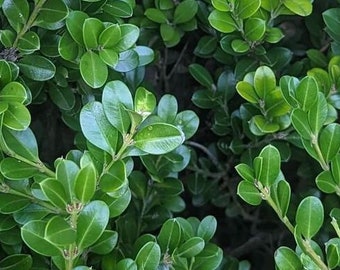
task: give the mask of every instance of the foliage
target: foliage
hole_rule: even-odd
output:
[[[183,0],[179,1],[165,0],[0,0],[1,11],[0,50],[0,269],[175,269],[265,269],[335,269],[340,266],[340,219],[338,199],[340,192],[340,126],[338,122],[340,73],[339,1],[305,0]]]

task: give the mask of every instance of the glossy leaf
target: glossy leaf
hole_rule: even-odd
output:
[[[6,158],[1,161],[0,166],[0,170],[3,175],[7,178],[13,180],[22,180],[31,177],[39,172],[38,168],[23,162],[17,159],[13,158]]]
[[[145,127],[137,132],[134,138],[134,146],[148,153],[157,155],[164,154],[173,150],[183,143],[184,139],[184,134],[176,127],[172,125],[163,123],[156,123]]]
[[[191,75],[192,76],[202,85],[211,90],[214,84],[213,78],[206,68],[199,64],[195,63],[189,66],[189,71]]]
[[[312,133],[311,128],[309,125],[308,120],[307,122],[308,117],[307,113],[300,109],[294,109],[291,115],[291,117],[292,123],[294,127],[299,134],[299,135],[305,139],[310,140],[311,138]]]
[[[168,20],[164,12],[158,9],[154,8],[148,8],[147,10],[146,8],[144,15],[150,20],[160,24],[165,23],[167,23]]]
[[[333,159],[340,149],[340,125],[335,123],[332,123],[327,126],[322,130],[320,134],[319,141],[321,152],[326,162],[328,162]]]
[[[96,242],[100,237],[103,233],[108,223],[109,219],[109,208],[104,202],[100,201],[92,201],[86,205],[80,213],[78,217],[77,226],[77,239],[76,241],[79,249],[82,250],[90,246]]]
[[[332,193],[336,192],[337,186],[337,184],[334,180],[331,172],[329,171],[323,171],[316,177],[315,181],[318,188],[325,193]]]
[[[210,14],[208,18],[209,21],[212,26],[219,31],[223,33],[230,33],[236,30],[236,26],[234,21],[230,13],[216,10],[213,10]]]
[[[162,252],[167,252],[171,254],[174,250],[179,244],[181,239],[181,234],[182,230],[180,225],[176,219],[168,219],[162,226],[157,238],[157,242],[158,242]]]
[[[13,151],[23,157],[31,161],[35,162],[39,162],[38,149],[38,147],[36,139],[32,131],[28,128],[22,131],[15,131],[10,129],[4,128],[3,129],[3,136],[7,146]]]
[[[68,203],[68,199],[65,190],[63,186],[60,182],[53,178],[48,178],[44,180],[43,180],[40,184],[42,191],[52,204],[59,208],[63,210],[65,210]]]
[[[49,88],[49,95],[54,103],[61,109],[64,110],[70,110],[75,106],[76,100],[74,92],[69,88],[63,88],[56,86],[58,85],[51,84]]]
[[[186,141],[187,140],[193,136],[196,132],[199,126],[199,119],[195,112],[189,110],[185,110],[177,114],[174,124],[184,133],[185,137]]]
[[[294,251],[287,247],[283,246],[282,246],[276,250],[274,256],[275,263],[279,270],[302,270],[303,268],[300,260],[298,256]]]
[[[280,171],[281,159],[279,151],[274,146],[270,145],[269,145],[262,149],[262,150],[259,155],[262,159],[261,169],[259,174],[259,171],[255,170],[256,178],[259,182],[260,181],[263,185],[268,187],[272,185],[276,179]]]
[[[28,31],[30,32],[26,32],[19,40],[18,44],[18,48],[22,53],[27,54],[33,53],[35,51],[40,49],[40,39],[38,35],[34,32],[32,31]]]
[[[61,57],[66,60],[70,61],[74,61],[79,57],[82,52],[80,45],[75,42],[71,35],[67,32],[65,32],[61,37],[59,41],[58,47],[58,51]]]
[[[10,194],[4,193],[0,193],[0,213],[7,214],[9,214],[17,212],[25,208],[31,203],[30,200],[24,197]]]
[[[303,16],[307,16],[311,14],[313,6],[312,7],[312,2],[309,0],[300,0],[299,2],[292,0],[285,0],[283,3],[288,9],[298,15]]]
[[[237,83],[236,88],[238,93],[246,100],[251,103],[257,103],[259,99],[254,87],[249,82],[245,81],[241,81]]]
[[[106,65],[96,53],[92,51],[88,51],[81,57],[80,64],[80,70],[82,77],[86,83],[90,86],[94,88],[98,88],[104,85],[107,79],[108,75],[108,70]]]
[[[257,94],[260,98],[264,99],[266,95],[267,95],[274,90],[275,90],[276,86],[276,80],[274,72],[268,67],[266,66],[262,66],[258,68],[257,69],[254,76],[254,87]]]
[[[20,103],[16,102],[11,102],[13,103],[9,103],[4,115],[3,121],[3,125],[9,128],[10,129],[20,131],[27,129],[31,121],[31,118],[29,110],[25,106]]]
[[[143,269],[148,270],[156,269],[159,264],[161,257],[161,252],[160,248],[158,244],[154,242],[148,242],[140,249],[137,255],[135,260],[139,269]]]
[[[237,193],[243,200],[252,205],[258,205],[262,202],[262,198],[260,193],[253,183],[243,180],[238,184]]]
[[[244,19],[251,17],[256,11],[260,8],[261,2],[260,0],[240,0],[236,2],[235,11],[236,14],[239,18]]]
[[[74,195],[74,188],[76,176],[79,170],[79,168],[76,163],[70,160],[61,160],[56,167],[56,177],[59,182],[63,185],[66,195],[68,201],[70,202]]]
[[[76,10],[71,12],[70,12],[66,20],[66,26],[68,31],[71,36],[78,44],[83,46],[84,45],[83,34],[83,25],[88,16],[87,14],[81,11]]]
[[[0,71],[2,75],[0,79],[0,87],[2,88],[6,85],[12,81],[12,73],[10,64],[7,61],[0,59]],[[0,40],[3,36],[3,34],[1,31],[0,38]],[[0,93],[1,94],[2,90]]]
[[[74,191],[76,196],[80,201],[81,202],[85,204],[89,202],[91,200],[95,193],[97,185],[97,173],[95,168],[93,164],[90,164],[79,170],[75,180],[74,187]]]
[[[202,252],[198,254],[195,258],[194,269],[199,270],[212,269],[218,269],[219,265],[220,265],[223,258],[223,253],[222,249],[215,245],[208,242]]]
[[[302,235],[306,238],[310,239],[318,232],[321,227],[323,223],[324,217],[324,211],[323,206],[321,202],[317,197],[310,196],[303,199],[299,205],[296,214],[296,223],[300,230]]]
[[[115,49],[119,52],[121,52],[130,49],[136,42],[139,36],[140,32],[138,27],[134,25],[130,24],[121,24],[120,27],[121,32],[121,36],[119,42],[115,45]]]
[[[250,183],[254,183],[255,179],[255,175],[254,171],[249,165],[242,163],[240,164],[238,164],[235,168],[237,172],[242,178]]]
[[[296,98],[300,104],[302,110],[307,111],[311,109],[313,107],[318,96],[318,87],[316,82],[314,78],[312,77],[306,77],[301,80],[301,81],[296,90],[295,96]]]
[[[55,65],[48,59],[42,56],[38,55],[26,55],[18,61],[17,65],[20,67],[20,71],[27,77],[33,80],[38,81],[45,81],[50,79],[54,77],[56,69]]]
[[[12,254],[14,255],[10,255],[4,258],[0,261],[0,269],[7,270],[16,270],[18,269],[23,270],[30,270],[32,266],[32,262],[33,263],[31,255],[25,254]]]
[[[172,123],[175,119],[177,114],[178,108],[178,104],[176,98],[172,95],[167,94],[163,96],[162,97],[158,103],[157,112],[158,116],[162,118],[165,122],[170,123]]]
[[[103,108],[106,116],[109,122],[123,134],[125,134],[128,132],[130,124],[130,118],[128,114],[124,108],[132,110],[133,108],[133,102],[131,94],[129,88],[122,82],[117,80],[113,81],[107,83],[104,88],[103,93]]]
[[[118,239],[118,233],[114,231],[109,230],[105,230],[101,236],[93,246],[91,246],[91,252],[102,255],[110,253],[113,250],[117,243]]]
[[[28,0],[4,0],[2,4],[2,9],[10,24],[14,30],[18,33],[23,27],[27,21],[29,16],[29,5],[27,1]]]
[[[180,257],[188,258],[193,257],[197,255],[204,249],[205,245],[205,244],[204,240],[200,237],[192,237],[179,246],[177,250],[176,251],[176,255]]]
[[[128,184],[126,173],[126,167],[124,162],[120,160],[118,160],[118,161],[114,163],[108,168],[106,173],[102,174],[99,181],[99,185],[102,191],[108,193],[111,197],[118,198],[123,195],[126,191]]]
[[[317,134],[325,123],[327,118],[328,112],[328,107],[327,102],[325,96],[321,93],[319,91],[318,96],[316,103],[313,107],[308,113],[308,121],[312,130],[314,134]]]
[[[201,237],[206,243],[210,241],[214,235],[217,227],[217,221],[215,217],[213,216],[206,216],[200,223],[200,224],[197,229],[197,236]]]
[[[34,25],[42,27],[47,29],[54,30],[59,28],[59,25],[57,23],[63,20],[67,17],[68,13],[68,8],[64,1],[60,0],[47,0],[39,11],[39,13],[34,23]]]
[[[274,188],[276,188],[275,194],[276,192],[276,199],[282,216],[286,216],[289,207],[291,195],[291,190],[290,186],[288,182],[284,180],[280,180]]]
[[[156,106],[156,98],[154,94],[143,87],[138,87],[135,94],[134,101],[134,111],[141,115],[145,118],[151,114],[155,108]]]
[[[54,245],[45,239],[44,234],[45,234],[46,222],[41,220],[35,220],[27,223],[21,228],[21,236],[23,240],[29,248],[42,255],[47,256],[56,256],[61,255],[61,250],[59,249]]]
[[[194,0],[185,0],[181,2],[180,2],[175,9],[174,16],[174,23],[177,24],[185,23],[191,20],[195,15],[198,9],[198,5],[196,1]]]
[[[121,37],[121,30],[119,25],[118,24],[114,24],[105,28],[101,33],[99,37],[98,43],[104,48],[107,49],[114,49],[116,44],[117,44]]]
[[[50,219],[46,225],[45,232],[45,238],[50,242],[58,246],[63,246],[70,245],[74,243],[76,239],[76,230],[70,226],[70,224],[63,218],[59,216],[54,216],[54,217]]]
[[[245,23],[245,38],[251,41],[258,41],[262,39],[265,33],[266,29],[266,21],[263,20],[259,18],[249,18]]]
[[[88,18],[84,20],[83,29],[83,38],[85,46],[87,50],[91,49],[95,49],[97,48],[99,44],[98,42],[100,34],[102,33],[105,28],[104,27],[103,23],[99,19],[93,18]]]
[[[80,122],[82,130],[86,138],[93,144],[99,148],[111,154],[113,154],[115,151],[118,138],[118,132],[110,123],[105,116],[102,104],[98,102],[92,102],[84,106],[80,114]]]

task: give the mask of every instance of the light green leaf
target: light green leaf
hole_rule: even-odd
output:
[[[185,137],[186,141],[187,140],[193,136],[198,129],[199,125],[199,118],[196,114],[196,113],[190,110],[186,110],[177,114],[174,124],[184,133]]]
[[[83,33],[83,25],[88,16],[87,14],[81,11],[76,10],[70,12],[66,20],[66,26],[68,31],[71,36],[79,45],[84,46]]]
[[[263,37],[266,31],[266,21],[259,18],[249,18],[245,23],[245,37],[247,40],[254,41],[260,41]]]
[[[42,191],[52,204],[59,208],[66,211],[66,207],[69,202],[65,190],[63,186],[57,179],[53,178],[47,178],[40,183],[40,184]]]
[[[318,86],[316,80],[312,77],[307,76],[301,80],[296,90],[295,96],[297,100],[300,104],[302,110],[307,111],[311,109],[314,105],[318,97]]]
[[[156,123],[145,127],[137,132],[134,138],[134,146],[148,153],[157,155],[164,154],[173,150],[183,143],[185,138],[183,133],[176,127],[172,125],[163,123]]]
[[[255,179],[255,175],[254,171],[249,165],[242,163],[240,164],[238,164],[235,168],[237,172],[242,178],[250,183],[254,183]]]
[[[235,12],[236,16],[242,19],[245,19],[250,17],[260,8],[261,2],[260,0],[239,0],[235,2]]]
[[[98,44],[99,37],[104,30],[105,29],[103,23],[99,19],[93,18],[88,18],[84,20],[83,29],[83,38],[85,46],[87,50],[91,49],[95,49],[98,48],[99,42]]]
[[[181,234],[182,230],[180,225],[177,219],[173,218],[166,221],[162,226],[157,238],[157,242],[158,242],[162,252],[167,252],[170,254],[177,248],[180,242],[181,238]]]
[[[312,1],[308,0],[301,0],[297,1],[293,0],[284,0],[283,2],[284,6],[288,8],[291,11],[298,15],[303,16],[307,16],[311,14],[313,8],[312,3]]]
[[[303,199],[299,205],[296,214],[296,223],[300,230],[302,235],[307,239],[311,239],[319,230],[323,224],[324,216],[324,211],[322,202],[318,198],[313,196],[310,196]]]
[[[334,180],[331,172],[329,171],[322,171],[315,179],[317,187],[323,192],[326,193],[332,193],[336,192],[337,186],[337,184]]]
[[[163,96],[162,97],[158,103],[157,112],[158,116],[162,118],[162,120],[163,120],[168,123],[172,123],[175,119],[177,114],[178,108],[178,104],[176,99],[173,95],[167,94]]]
[[[236,25],[230,13],[231,12],[226,12],[217,10],[213,10],[210,14],[208,18],[209,21],[212,26],[213,27],[219,31],[223,33],[230,33],[235,31],[236,29]]]
[[[36,33],[32,31],[28,31],[19,39],[18,44],[18,48],[22,54],[30,54],[34,52],[35,51],[40,49],[40,39],[37,33]]]
[[[154,110],[156,106],[156,98],[154,94],[143,87],[138,87],[135,94],[134,101],[134,111],[143,116],[144,119],[151,114]]]
[[[294,109],[291,115],[291,117],[292,123],[294,127],[299,134],[299,135],[305,139],[310,140],[311,138],[312,133],[311,128],[308,122],[308,116],[306,112],[305,112],[301,109]]]
[[[205,245],[204,239],[203,239],[200,237],[192,237],[179,246],[177,250],[176,251],[176,256],[187,258],[195,257],[197,255],[204,249]]]
[[[33,176],[39,172],[38,168],[23,162],[17,159],[8,157],[8,158],[3,159],[0,164],[0,170],[3,175],[7,178],[13,180],[21,180],[29,178]]]
[[[161,256],[161,252],[160,248],[158,244],[154,242],[148,242],[141,248],[136,256],[135,260],[139,270],[140,269],[151,270],[156,269],[160,262]]]
[[[273,184],[277,177],[280,171],[281,159],[279,151],[275,147],[271,145],[268,145],[264,148],[263,148],[259,155],[262,159],[261,169],[259,174],[256,175],[256,179],[261,182],[264,186],[269,187]]]
[[[114,24],[105,28],[100,35],[98,43],[100,44],[100,46],[106,49],[114,49],[116,44],[118,43],[121,37],[121,30],[119,25],[118,24]]]
[[[254,84],[255,90],[257,94],[261,99],[265,99],[266,95],[269,95],[269,93],[276,89],[276,80],[274,72],[268,67],[266,66],[262,66],[258,68],[257,69],[254,76]]]
[[[320,134],[319,141],[321,151],[324,158],[327,163],[335,157],[335,155],[339,152],[340,148],[340,125],[336,123],[333,123],[328,125],[322,130]]]

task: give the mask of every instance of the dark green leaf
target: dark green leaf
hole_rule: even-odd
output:
[[[291,117],[292,123],[294,127],[299,134],[299,135],[305,139],[310,140],[311,138],[312,133],[311,128],[307,120],[308,118],[308,116],[306,112],[305,112],[301,109],[294,109],[291,115]]]
[[[274,255],[275,263],[279,270],[302,270],[303,268],[300,260],[298,256],[294,251],[287,247],[283,246],[282,246],[276,250]]]
[[[118,233],[114,231],[109,230],[105,230],[101,236],[93,246],[91,246],[91,252],[102,255],[110,253],[116,245],[118,240]]]
[[[181,239],[181,234],[182,230],[180,225],[176,219],[169,219],[163,224],[161,229],[158,235],[157,240],[162,251],[163,252],[168,252],[170,255],[179,244]]]
[[[23,254],[14,254],[6,257],[0,261],[0,269],[7,270],[19,270],[17,269],[24,270],[30,270],[32,266],[32,259],[31,255]]]
[[[32,177],[33,176],[39,172],[38,168],[23,162],[17,159],[13,158],[6,158],[1,161],[0,166],[0,170],[3,175],[7,178],[13,180],[21,180]]]
[[[92,51],[88,51],[81,57],[80,64],[80,70],[82,77],[86,83],[90,86],[94,88],[98,88],[102,86],[103,86],[107,79],[108,75],[108,70],[106,65],[96,53]]]
[[[177,6],[174,13],[174,23],[177,24],[185,23],[191,20],[195,15],[198,9],[198,5],[196,1],[194,0],[185,0],[181,2],[177,5]]]
[[[81,202],[85,204],[89,202],[92,198],[93,197],[96,190],[97,184],[97,172],[93,164],[91,162],[90,164],[81,169],[80,170],[77,175],[75,181],[74,186],[75,184],[74,191],[76,196],[80,201]]]
[[[57,23],[65,19],[68,15],[68,8],[64,1],[60,0],[47,0],[43,5],[39,11],[38,15],[34,23],[34,25],[39,26],[43,28],[54,30],[59,28],[58,24]]]
[[[186,141],[187,140],[193,136],[197,130],[199,126],[199,119],[195,112],[194,112],[190,110],[186,110],[181,112],[176,116],[174,124],[184,133],[185,137]]]
[[[315,79],[312,77],[306,77],[301,80],[296,90],[295,96],[297,100],[300,104],[302,110],[307,111],[311,109],[314,105],[317,99],[318,95],[318,86]]]
[[[88,18],[87,14],[81,11],[76,10],[71,12],[70,12],[66,20],[66,25],[67,29],[71,36],[79,45],[84,46],[83,33],[83,27],[84,21]]]
[[[217,221],[215,217],[213,216],[206,216],[200,223],[200,224],[197,230],[197,236],[201,237],[206,243],[210,241],[214,235],[217,227]]]
[[[24,197],[19,196],[5,193],[0,193],[0,212],[4,214],[9,214],[17,212],[22,210],[28,206],[31,203],[30,200]]]
[[[154,22],[162,24],[163,23],[167,23],[167,19],[168,20],[164,12],[158,9],[154,8],[149,8],[145,11],[144,15],[149,19]]]
[[[202,85],[209,89],[212,89],[214,85],[214,82],[212,77],[206,68],[199,64],[194,63],[194,64],[189,65],[189,71],[191,75],[192,76]]]
[[[327,163],[335,157],[335,155],[339,152],[340,148],[340,125],[335,123],[333,123],[328,125],[322,130],[320,134],[319,141],[321,152],[323,156],[323,157]]]
[[[318,188],[325,193],[332,193],[336,192],[337,186],[337,184],[334,180],[331,172],[329,171],[323,171],[316,177],[315,181]]]
[[[27,32],[19,39],[18,44],[18,48],[22,54],[29,54],[34,52],[35,51],[40,49],[40,39],[38,35],[34,32],[32,31],[28,31],[30,32]]]
[[[176,256],[187,258],[189,258],[193,257],[197,255],[204,249],[205,245],[205,244],[204,240],[200,237],[192,237],[179,246],[177,250],[176,251]]]
[[[76,230],[70,226],[70,224],[63,218],[59,216],[54,216],[54,217],[50,219],[46,225],[45,232],[45,236],[46,240],[47,240],[55,245],[59,246],[63,246],[70,245],[74,243],[76,239]]]
[[[10,24],[14,30],[18,33],[23,28],[27,21],[29,16],[29,5],[27,1],[28,0],[4,0],[2,4],[2,9]]]
[[[65,190],[63,186],[57,179],[52,178],[48,178],[44,180],[40,183],[40,184],[42,191],[52,204],[59,208],[63,210],[65,210],[68,203],[68,198],[66,194]]]
[[[26,55],[18,61],[17,65],[20,67],[20,71],[27,77],[33,80],[38,81],[45,81],[50,79],[54,77],[56,69],[55,65],[48,59],[42,56],[38,55]]]

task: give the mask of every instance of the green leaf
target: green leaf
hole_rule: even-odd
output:
[[[4,214],[9,214],[17,212],[22,210],[32,203],[31,202],[29,199],[28,199],[24,197],[5,193],[0,193],[0,212]]]
[[[118,24],[114,24],[105,28],[100,35],[99,38],[98,42],[101,47],[107,49],[114,49],[116,44],[118,43],[121,38],[121,30],[119,25]]]
[[[1,161],[0,166],[0,170],[3,175],[7,178],[13,180],[21,180],[32,177],[33,176],[39,172],[38,168],[23,162],[17,159],[13,158],[6,158]]]
[[[110,212],[110,218],[119,216],[120,215],[125,211],[129,204],[131,200],[131,193],[130,189],[126,189],[125,193],[119,197],[117,198],[110,196],[105,193],[101,196],[101,200],[102,200],[108,205]]]
[[[220,11],[230,11],[230,9],[229,5],[228,5],[226,0],[212,0],[211,2],[214,8]]]
[[[325,123],[327,118],[328,112],[328,107],[327,102],[325,96],[321,93],[319,91],[317,100],[313,107],[308,113],[308,121],[310,125],[311,129],[314,134],[318,134],[322,127]]]
[[[284,35],[281,29],[277,27],[267,27],[266,31],[265,40],[266,42],[271,43],[278,43],[284,36]]]
[[[200,224],[197,229],[197,236],[201,237],[206,243],[210,241],[215,233],[216,232],[217,224],[216,218],[213,216],[206,216],[200,223]]]
[[[102,191],[108,193],[111,197],[118,198],[121,196],[123,196],[126,191],[128,187],[128,182],[126,172],[126,167],[124,162],[120,160],[119,160],[114,163],[108,168],[106,173],[102,174],[99,181],[99,185]]]
[[[119,60],[119,56],[118,56],[117,52],[111,49],[103,49],[99,51],[99,56],[102,61],[107,65],[111,67],[115,67]]]
[[[239,53],[245,53],[249,51],[250,49],[250,45],[245,41],[241,39],[233,39],[231,43],[231,48],[232,48],[234,52]]]
[[[204,36],[202,37],[201,37],[198,43],[195,48],[194,53],[195,55],[203,57],[208,56],[209,56],[214,53],[217,48],[217,38],[213,36]]]
[[[324,216],[324,211],[322,202],[316,197],[312,196],[308,196],[302,200],[298,207],[296,214],[296,223],[300,230],[302,235],[307,239],[311,239],[319,230],[323,224]]]
[[[332,159],[331,164],[331,171],[334,178],[337,184],[340,184],[340,154],[338,154]]]
[[[14,255],[10,255],[4,258],[0,261],[0,269],[7,270],[18,270],[16,269],[25,270],[30,270],[32,266],[32,262],[33,263],[31,255],[23,254],[12,254]]]
[[[32,131],[28,128],[22,131],[15,131],[10,129],[4,128],[3,127],[2,133],[3,131],[3,136],[7,146],[13,151],[17,154],[31,161],[35,162],[39,162],[38,149],[38,147],[36,139]]]
[[[136,256],[135,260],[139,270],[140,269],[151,270],[156,269],[160,262],[161,256],[161,252],[160,248],[158,244],[154,242],[148,242],[141,248]]]
[[[71,88],[65,87],[67,88],[58,87],[57,85],[51,84],[48,90],[49,95],[54,103],[61,109],[64,110],[70,110],[75,106],[76,100],[75,95]]]
[[[177,250],[176,251],[176,256],[187,258],[195,257],[197,255],[204,249],[205,245],[204,239],[203,239],[200,237],[192,237],[179,246]]]
[[[7,84],[6,84],[2,90],[1,89],[0,95],[1,101],[6,102],[13,102],[24,103],[27,99],[28,98],[26,89],[25,88],[21,83],[15,82],[11,82]]]
[[[159,155],[164,154],[173,150],[183,143],[185,138],[183,133],[176,127],[172,125],[163,123],[156,123],[145,127],[137,132],[134,138],[134,146],[141,150],[151,154]]]
[[[56,67],[55,66],[50,60],[42,56],[38,55],[26,55],[18,61],[17,65],[19,66],[20,70],[24,75],[30,79],[37,81],[46,81],[54,77],[56,71]]]
[[[29,110],[25,106],[20,103],[16,102],[12,102],[14,103],[9,103],[6,111],[5,112],[3,120],[3,125],[9,128],[10,129],[20,131],[27,129],[31,121],[31,118]]]
[[[109,219],[109,209],[107,205],[102,201],[92,201],[86,205],[80,213],[78,217],[77,224],[77,240],[76,240],[79,250],[82,250],[90,246],[96,242],[100,237],[103,233],[108,223]]]
[[[178,44],[180,41],[181,36],[179,30],[177,29],[173,26],[166,24],[161,24],[160,29],[161,36],[164,42],[167,47],[172,47]]]
[[[59,182],[63,185],[67,198],[67,199],[70,203],[71,201],[74,196],[74,188],[76,176],[79,170],[79,168],[76,163],[70,160],[64,160],[64,159],[60,161],[56,167],[56,177]]]
[[[76,239],[76,230],[70,226],[70,224],[63,218],[59,216],[54,216],[54,217],[50,219],[46,225],[45,232],[45,239],[57,246],[63,246],[70,245],[74,243]]]
[[[259,18],[249,18],[245,23],[245,37],[247,40],[254,41],[260,41],[263,37],[266,31],[266,21]]]
[[[251,183],[245,180],[243,180],[238,184],[237,193],[244,201],[250,204],[255,206],[260,204],[262,202],[262,198],[260,193],[253,183]]]
[[[168,20],[164,12],[158,9],[154,8],[147,8],[145,11],[144,15],[149,19],[154,22],[161,24],[163,23],[167,23]]]
[[[117,264],[115,268],[117,270],[138,270],[137,265],[135,261],[129,258],[125,258],[125,259],[120,260]]]
[[[197,82],[209,89],[212,89],[214,85],[214,82],[212,77],[208,70],[200,64],[195,63],[189,65],[189,71],[192,77],[193,76]]]
[[[230,13],[231,12],[226,12],[215,10],[213,10],[210,14],[208,18],[210,25],[219,31],[223,33],[230,33],[235,31],[236,30],[236,26],[235,22],[232,17]]]
[[[110,123],[107,119],[104,113],[103,107],[101,103],[95,101],[87,104],[82,108],[80,115],[80,121],[81,127],[85,137],[94,145],[110,154],[114,153],[116,148],[118,137],[118,132]]]
[[[176,6],[174,14],[174,18],[173,22],[176,24],[177,24],[185,23],[191,20],[195,15],[198,9],[198,5],[196,1],[194,0],[185,0],[181,2]]]
[[[76,177],[74,185],[75,185],[74,190],[76,196],[83,204],[87,203],[91,200],[95,193],[97,185],[97,172],[93,164],[91,162],[90,164],[79,170],[79,171]]]
[[[194,112],[190,110],[186,110],[177,114],[174,124],[184,133],[185,137],[186,141],[187,140],[193,136],[196,132],[199,126],[199,119],[195,112]]]
[[[129,50],[122,52],[119,54],[119,58],[118,62],[114,68],[115,71],[122,73],[124,73],[132,71],[138,67],[139,63],[139,56],[137,52],[133,49],[129,49]]]
[[[284,246],[280,246],[275,252],[274,257],[275,263],[279,270],[302,270],[303,268],[300,260],[298,256],[294,251],[287,247]]]
[[[220,265],[223,258],[223,253],[222,249],[217,246],[217,245],[209,243],[208,242],[202,252],[195,257],[194,268],[194,269],[199,270],[213,269],[217,269]]]
[[[140,31],[138,27],[134,25],[130,24],[121,24],[120,27],[121,32],[121,36],[119,42],[115,45],[115,49],[119,52],[122,52],[127,50],[131,48],[135,44],[139,37]]]
[[[284,180],[281,180],[275,185],[274,190],[275,188],[276,200],[278,205],[282,216],[286,216],[289,207],[291,195],[291,191],[290,186],[288,182]]]
[[[68,198],[66,194],[65,190],[63,186],[59,181],[54,178],[47,178],[40,183],[40,184],[42,191],[52,204],[59,208],[66,211],[66,207],[69,202],[68,203]]]
[[[118,239],[118,233],[114,231],[109,230],[105,230],[101,236],[94,245],[90,247],[91,252],[101,255],[107,254],[111,252],[113,250],[117,243]]]
[[[254,76],[254,84],[255,90],[257,94],[261,99],[265,99],[266,95],[269,95],[269,93],[276,89],[276,80],[274,72],[268,67],[266,66],[262,66],[258,68],[257,69]]]
[[[143,116],[144,119],[151,114],[154,110],[156,106],[156,98],[154,94],[143,87],[138,87],[135,93],[134,102],[134,111]]]
[[[28,0],[4,0],[2,4],[2,9],[9,23],[12,27],[17,33],[23,28],[27,21],[29,16],[29,5],[27,1]]]
[[[173,95],[167,94],[166,94],[159,100],[157,110],[157,115],[162,118],[162,120],[168,123],[172,123],[175,119],[177,114],[178,108],[178,104],[176,99]]]
[[[242,163],[240,164],[238,164],[235,168],[237,172],[242,178],[250,183],[254,183],[255,179],[255,175],[254,171],[249,165]]]
[[[58,44],[58,51],[61,57],[66,60],[70,61],[74,61],[83,53],[82,49],[79,44],[76,43],[72,37],[68,32],[65,32],[61,37]]]
[[[18,48],[22,54],[29,54],[34,52],[35,51],[40,49],[40,39],[38,35],[34,32],[32,31],[28,31],[19,39],[18,44]]]
[[[259,98],[256,92],[254,87],[249,82],[245,81],[241,81],[237,83],[236,88],[238,93],[246,100],[251,103],[258,103]]]
[[[178,246],[180,242],[182,230],[180,225],[177,219],[173,218],[166,221],[162,226],[157,238],[157,241],[163,253],[167,251],[170,255]]]
[[[284,6],[294,13],[301,16],[307,16],[311,14],[313,8],[312,3],[312,1],[308,0],[299,0],[298,2],[293,0],[284,0],[283,2]]]
[[[311,128],[308,122],[308,116],[306,112],[305,112],[301,109],[294,109],[291,115],[291,117],[292,123],[294,127],[299,134],[299,135],[305,139],[310,140],[311,138],[312,133]]]
[[[154,59],[155,58],[154,51],[150,48],[146,46],[136,46],[134,49],[135,53],[136,51],[138,55],[138,62],[139,62],[138,66],[144,66],[152,62]]]
[[[104,85],[107,79],[108,75],[108,70],[106,65],[96,53],[92,51],[88,51],[81,57],[80,64],[80,70],[82,77],[86,83],[90,86],[94,88],[98,88]]]
[[[315,179],[317,187],[322,191],[325,193],[332,193],[336,192],[337,186],[337,184],[334,180],[331,172],[329,171],[322,171]]]
[[[100,34],[105,30],[103,23],[99,19],[93,18],[88,18],[84,20],[83,29],[83,38],[85,46],[87,50],[94,49],[98,48],[99,43],[98,42]]]
[[[34,20],[34,25],[37,26],[48,29],[53,30],[60,28],[61,26],[58,25],[58,21],[59,22],[65,19],[68,15],[68,8],[64,1],[60,0],[47,0],[40,9],[37,17],[35,21]]]
[[[235,3],[235,15],[240,18],[243,19],[249,18],[250,17],[260,8],[261,2],[260,0],[240,0],[236,2]]]
[[[280,171],[281,159],[279,151],[274,146],[270,145],[269,145],[262,149],[262,150],[259,155],[262,159],[261,169],[259,173],[255,171],[256,177],[257,180],[261,182],[264,186],[269,187],[273,184],[279,174]]]
[[[1,75],[0,82],[0,87],[2,88],[8,84],[12,81],[12,72],[10,64],[7,61],[0,59],[0,70],[2,77]],[[3,33],[1,33],[0,37],[4,36],[3,35]],[[1,94],[3,90],[0,93]]]
[[[117,80],[113,81],[107,83],[103,90],[103,95],[102,99],[103,103],[103,108],[106,116],[109,122],[119,131],[123,134],[125,134],[128,132],[130,124],[130,118],[128,114],[124,108],[132,110],[133,108],[133,102],[131,94],[129,88],[122,82]]]
[[[114,0],[109,0],[104,6],[104,10],[111,15],[115,17],[128,18],[132,16],[133,12],[134,4],[135,6],[134,1],[128,1],[124,0],[120,1]]]
[[[301,80],[296,90],[295,96],[297,100],[300,104],[302,110],[307,111],[311,109],[314,105],[318,97],[318,86],[316,80],[312,77],[307,76]]]
[[[279,124],[275,122],[271,122],[262,115],[255,115],[250,121],[250,128],[252,132],[257,136],[257,132],[254,132],[253,125],[255,125],[255,128],[259,130],[260,132],[258,135],[261,135],[265,133],[273,133],[279,130],[280,128]]]
[[[335,155],[339,152],[340,148],[340,125],[335,123],[333,123],[328,125],[322,130],[320,134],[319,141],[321,152],[324,158],[327,163],[335,157]]]
[[[339,251],[340,243],[338,238],[333,238],[331,239],[325,243],[326,248],[327,262],[330,269],[333,269],[339,266],[340,260],[340,256]]]
[[[41,220],[35,220],[27,223],[21,228],[21,236],[23,240],[30,249],[44,256],[61,256],[61,250],[59,249],[54,245],[45,239],[44,234],[45,234],[46,222]]]
[[[79,45],[84,46],[83,33],[83,25],[88,16],[87,14],[81,11],[76,10],[70,12],[66,20],[66,26],[68,31],[71,36]]]

